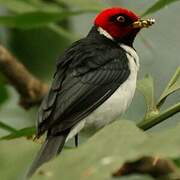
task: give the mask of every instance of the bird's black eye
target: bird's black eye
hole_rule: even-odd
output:
[[[118,16],[117,19],[118,22],[123,23],[124,23],[126,19],[125,18],[124,16]]]

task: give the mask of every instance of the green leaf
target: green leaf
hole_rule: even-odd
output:
[[[13,12],[18,13],[23,13],[39,11],[50,12],[57,12],[62,10],[61,6],[57,5],[53,3],[47,3],[43,1],[39,0],[34,1],[30,0],[22,1],[24,0],[9,0],[3,1],[5,0],[0,0],[0,6],[2,6]]]
[[[170,4],[176,2],[180,0],[158,0],[158,1],[145,11],[142,15],[143,16],[145,16],[149,14],[154,13],[165,7]]]
[[[72,41],[74,41],[78,39],[79,38],[80,38],[79,36],[74,33],[67,30],[55,24],[51,24],[47,26],[49,27],[48,28],[54,32],[60,35],[60,36],[64,36],[63,37]]]
[[[178,67],[175,73],[168,84],[164,91],[160,97],[159,101],[158,99],[157,107],[160,108],[164,103],[167,97],[174,93],[175,92],[179,90],[180,90],[180,67]]]
[[[110,179],[112,174],[118,170],[124,162],[133,161],[145,156],[157,156],[161,158],[176,158],[180,156],[180,138],[179,134],[180,130],[180,124],[173,128],[169,129],[165,131],[148,134],[140,130],[136,126],[133,122],[126,121],[120,120],[122,121],[117,121],[107,126],[97,133],[85,143],[76,149],[70,149],[63,151],[61,155],[53,161],[43,166],[41,170],[45,172],[51,172],[54,177],[61,177],[61,179],[72,179],[77,180],[81,179],[86,180],[99,180]],[[38,179],[39,175],[35,175],[32,179]],[[70,174],[68,170],[72,170]]]
[[[25,0],[27,1],[19,0],[13,0],[15,1],[9,0],[5,0],[7,1],[0,0],[0,5],[5,7],[10,11],[16,14],[28,13],[43,12],[54,13],[58,13],[62,11],[63,10],[61,6],[57,5],[54,4],[56,3],[45,3],[44,1],[34,0],[36,1],[29,0],[31,1]],[[68,32],[68,30],[64,29],[58,25],[54,24],[50,24],[46,26],[53,31],[59,35],[64,37],[72,41],[75,41],[77,36],[78,35],[74,35],[72,32]]]
[[[0,128],[10,132],[13,133],[11,132],[15,133],[16,131],[16,129],[8,125],[3,122],[0,121]]]
[[[51,23],[58,22],[63,20],[71,16],[78,15],[84,12],[82,11],[62,11],[57,13],[51,12],[32,12],[15,15],[0,16],[0,25],[3,25],[8,27],[25,28],[35,28],[48,25]]]
[[[64,9],[60,6],[55,4],[56,3],[46,3],[42,1],[36,0],[38,1],[27,1],[17,0],[12,2],[11,0],[4,1],[0,0],[0,5],[4,5],[7,9],[13,12],[19,14],[13,15],[8,15],[0,16],[0,24],[8,27],[25,28],[35,28],[48,25],[52,23],[58,22],[68,18],[72,16],[90,12],[96,12],[97,10],[93,8],[83,9],[84,8],[79,8],[79,10],[74,11],[69,11]]]
[[[143,95],[146,101],[147,108],[147,112],[146,117],[148,114],[149,113],[156,112],[155,100],[154,95],[154,83],[153,78],[149,75],[148,75],[143,79],[138,81],[137,84],[137,88]]]
[[[56,0],[56,2],[64,3],[64,4],[74,8],[88,10],[100,11],[105,8],[109,7],[108,3],[107,5],[106,2],[103,1],[103,2],[95,0],[90,0],[92,1],[86,0],[75,0],[77,1],[71,0],[67,0],[69,1],[63,0]]]
[[[0,105],[6,101],[8,97],[8,93],[5,85],[4,84],[4,79],[1,73],[0,75]]]
[[[140,151],[148,155],[158,156],[164,158],[172,158],[174,159],[179,157],[180,155],[179,149],[180,147],[180,143],[179,145],[180,139],[179,133],[180,131],[180,123],[173,127],[165,130],[161,130],[161,132],[156,132],[148,135],[148,138],[144,141],[139,149],[139,151]]]
[[[35,128],[33,127],[27,127],[29,128],[25,128],[18,130],[17,130],[14,132],[13,132],[10,134],[6,136],[1,137],[0,140],[9,140],[23,137],[27,137],[32,136],[35,132]]]
[[[0,0],[0,6],[3,7],[4,7],[13,12],[20,13],[31,12],[36,10],[38,9],[34,6],[30,4],[29,3],[22,0]]]
[[[64,9],[62,8],[65,6],[59,5],[56,3],[52,1],[36,0],[27,0],[29,1],[28,3],[34,6],[37,10],[47,12],[58,12]]]

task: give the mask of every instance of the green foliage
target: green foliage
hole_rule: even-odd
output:
[[[108,7],[108,3],[107,5],[106,2],[103,1],[102,3],[102,1],[92,0],[91,1],[87,0],[75,0],[77,1],[71,0],[67,0],[69,1],[63,0],[56,0],[56,2],[60,2],[65,4],[69,6],[70,7],[71,7],[79,9],[84,9],[90,11],[88,10],[99,11],[103,9],[103,8],[107,8]]]
[[[78,39],[78,35],[74,34],[75,33],[70,32],[67,30],[66,30],[63,28],[55,24],[50,24],[48,27],[48,28],[58,35],[61,36],[62,36],[68,40],[73,41],[77,40]]]
[[[35,135],[35,128],[33,127],[24,128],[19,130],[17,130],[11,127],[6,125],[7,124],[2,124],[2,121],[0,124],[1,129],[3,127],[5,128],[3,129],[10,131],[11,133],[9,135],[1,137],[0,140],[10,140],[23,137],[29,137],[33,135],[34,133]]]
[[[9,27],[13,27],[25,29],[30,28],[37,28],[41,26],[45,26],[52,31],[59,37],[64,37],[73,41],[75,36],[66,29],[66,31],[62,26],[58,26],[51,22],[56,22],[65,19],[69,18],[70,15],[74,15],[79,12],[80,14],[80,11],[72,12],[65,12],[65,9],[61,6],[57,4],[53,3],[47,3],[43,1],[39,0],[34,1],[30,0],[25,1],[21,0],[13,0],[15,1],[9,0],[0,0],[0,5],[6,8],[15,15],[0,16],[1,21],[0,23],[1,23]]]
[[[137,84],[137,88],[143,95],[146,101],[147,107],[147,114],[151,112],[156,110],[155,104],[154,89],[154,81],[152,77],[153,76],[148,75],[143,79],[139,80]]]
[[[8,93],[6,88],[4,84],[4,80],[2,75],[0,73],[0,105],[4,103],[6,101],[8,97]]]
[[[92,12],[98,12],[96,11],[101,9],[97,8],[98,9],[91,8],[87,9],[83,6],[81,6],[80,10],[72,11],[65,9],[64,9],[57,4],[53,3],[46,3],[42,1],[32,1],[34,2],[28,1],[26,2],[21,0],[17,0],[12,2],[11,0],[6,0],[8,1],[0,1],[0,5],[2,5],[13,12],[17,13],[19,14],[11,15],[6,15],[0,16],[0,24],[8,27],[25,28],[37,28],[37,27],[49,25],[51,23],[58,22],[68,18],[71,16],[78,15],[83,13]],[[93,7],[100,7],[96,4],[99,4],[94,2],[94,3]],[[82,0],[81,3],[84,4]],[[88,3],[91,4],[93,3]],[[93,6],[88,6],[91,7]]]
[[[37,1],[31,0],[24,1],[22,0],[13,0],[15,1],[9,0],[1,0],[0,3],[1,6],[6,7],[9,11],[13,12],[13,14],[0,16],[0,24],[9,27],[25,29],[30,28],[30,29],[45,26],[52,31],[58,35],[56,36],[64,37],[71,40],[71,41],[76,39],[74,34],[69,32],[66,28],[65,30],[62,26],[58,26],[54,23],[59,23],[60,21],[65,20],[70,17],[72,16],[81,14],[89,12],[97,12],[97,10],[100,10],[98,5],[95,5],[100,3],[93,3],[93,8],[83,8],[83,6],[78,10],[74,11],[76,10],[71,11],[64,8],[64,3],[59,4],[54,2],[47,2],[40,0],[35,0]]]
[[[155,102],[154,93],[154,86],[153,79],[151,76],[147,76],[143,79],[139,81],[137,85],[137,89],[144,95],[147,106],[147,110],[143,120],[138,123],[138,127],[142,128],[142,129],[146,130],[156,125],[167,119],[177,113],[180,112],[180,103],[178,103],[164,110],[161,113],[160,108],[164,103],[167,97],[169,96],[180,89],[180,70],[178,67],[175,73],[160,97],[158,102],[157,103]]]
[[[13,12],[21,13],[30,12],[37,10],[37,8],[31,4],[25,1],[21,0],[0,0],[0,4],[3,8],[4,7]]]
[[[134,161],[140,157],[147,156],[155,156],[163,158],[176,158],[180,156],[180,150],[179,152],[180,144],[179,145],[180,138],[179,134],[180,128],[180,124],[177,125],[177,127],[156,133],[152,134],[148,134],[137,128],[135,124],[131,122],[122,120],[114,123],[104,128],[96,134],[85,143],[78,148],[74,149],[65,150],[60,157],[42,167],[44,168],[41,169],[45,172],[51,171],[54,177],[61,177],[62,180],[70,179],[97,180],[101,180],[110,179],[112,174],[121,167],[124,162],[130,161]],[[37,174],[31,179],[35,180],[40,178]],[[67,171],[68,168],[71,172]]]
[[[170,4],[176,2],[180,0],[158,0],[158,1],[145,11],[142,16],[145,16],[149,14],[154,13],[165,7]]]
[[[22,29],[29,28],[35,28],[48,25],[51,23],[56,22],[58,22],[68,18],[69,17],[74,15],[78,15],[84,12],[82,11],[64,11],[60,12],[31,12],[15,15],[0,16],[0,24],[8,27],[24,28]]]
[[[102,3],[95,1],[81,0],[75,1],[71,1],[73,0],[67,1],[61,0],[51,1],[35,0],[12,0],[0,0],[0,5],[14,12],[20,13],[31,12],[39,11],[48,12],[58,12],[64,9],[63,7],[67,6],[67,5],[71,7],[77,7],[77,9],[87,11],[98,11],[107,6],[107,5],[105,6],[104,3]]]
[[[160,97],[159,101],[158,99],[157,107],[161,107],[165,101],[167,97],[171,95],[173,93],[179,90],[180,90],[180,66],[179,66],[176,71],[175,73],[172,77],[172,78],[168,84],[164,91]]]

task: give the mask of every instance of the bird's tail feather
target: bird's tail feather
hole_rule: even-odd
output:
[[[27,173],[27,178],[30,178],[33,174],[40,166],[54,157],[61,152],[62,149],[65,143],[66,138],[68,134],[69,133],[67,133],[56,136],[52,136],[48,137],[42,146],[36,157]]]

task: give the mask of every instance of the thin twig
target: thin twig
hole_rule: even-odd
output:
[[[35,105],[38,105],[41,101],[43,97],[47,94],[48,88],[47,84],[44,83],[39,80],[30,73],[23,64],[14,57],[6,48],[1,45],[0,46],[0,70],[2,73],[7,79],[10,84],[16,89],[20,96],[20,104],[23,108],[27,109]]]

